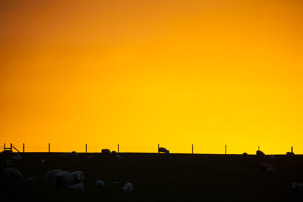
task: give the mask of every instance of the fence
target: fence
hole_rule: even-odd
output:
[[[23,143],[24,144],[15,144],[9,143],[11,144],[5,144],[4,142],[3,146],[0,146],[0,150],[2,151],[6,150],[10,150],[20,152],[50,152],[50,144],[49,144],[46,146],[41,146],[27,145]]]
[[[45,146],[40,146],[30,145],[28,146],[24,144],[24,146],[22,146],[22,152],[49,152],[49,150],[47,145]]]
[[[56,150],[52,151],[51,148],[51,144],[49,143],[43,146],[32,145],[23,143],[24,144],[18,144],[16,145],[11,143],[9,144],[5,144],[4,142],[3,147],[1,144],[0,147],[0,151],[9,150],[20,152],[67,152],[65,151]],[[84,152],[82,153],[96,152],[100,152],[102,148],[101,149],[100,145],[94,145],[84,144],[81,150],[74,149],[76,150],[74,151]],[[186,153],[197,154],[199,153],[194,153],[194,144],[191,144],[191,148],[189,145],[188,149],[189,148],[188,152],[184,152]],[[226,144],[224,146],[224,150],[222,145],[222,152],[223,154],[227,155],[228,154],[227,149],[228,148]],[[116,149],[114,148],[112,148],[113,151],[120,152],[120,144],[117,144]],[[157,151],[154,153],[159,153],[160,144],[157,145]],[[290,151],[293,152],[293,147],[292,145]],[[260,146],[257,146],[258,150],[260,150]],[[129,151],[122,151],[125,152],[131,152]],[[79,148],[79,147],[80,146],[76,147]]]

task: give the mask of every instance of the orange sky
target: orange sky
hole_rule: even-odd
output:
[[[194,143],[196,153],[224,153],[224,144],[228,144],[228,153],[255,153],[258,144],[265,153],[284,153],[294,146],[295,153],[303,153],[303,1],[299,0],[151,0],[98,0],[90,1],[72,0],[68,1],[56,0],[0,0],[0,144],[12,142],[19,147],[23,142],[29,147],[47,146],[50,141],[53,151],[84,151],[84,146],[87,142],[89,151],[98,151],[102,148],[115,149],[118,142],[122,152],[156,152],[157,144],[167,147],[172,152],[191,152],[191,144]],[[29,149],[26,151],[38,151],[47,149]]]

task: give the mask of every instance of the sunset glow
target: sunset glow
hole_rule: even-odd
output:
[[[46,147],[51,142],[52,151],[84,151],[87,142],[89,152],[96,152],[103,148],[116,149],[119,142],[121,152],[156,152],[157,144],[167,147],[172,153],[190,153],[192,143],[197,153],[224,153],[224,145],[228,144],[228,153],[255,153],[258,144],[265,153],[285,153],[294,145],[294,153],[303,153],[303,1],[299,0],[228,0],[95,0],[91,1],[71,0],[31,0],[27,1],[15,0],[0,0],[0,143],[20,145],[24,143],[30,147]]]

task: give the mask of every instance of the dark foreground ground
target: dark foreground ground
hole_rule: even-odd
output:
[[[222,201],[241,202],[245,201],[288,202],[299,201],[299,197],[290,185],[294,182],[303,182],[303,156],[295,156],[295,158],[288,158],[284,156],[277,156],[277,160],[273,164],[276,171],[272,174],[262,172],[259,165],[263,162],[268,162],[267,158],[260,159],[255,156],[248,156],[247,160],[243,159],[241,155],[196,155],[174,154],[167,155],[151,154],[120,154],[123,159],[117,159],[99,154],[87,154],[95,158],[91,161],[86,160],[86,154],[80,154],[78,158],[66,160],[60,158],[60,153],[23,153],[21,162],[13,166],[19,169],[23,174],[24,178],[30,176],[37,176],[37,183],[32,187],[25,186],[23,181],[12,187],[5,185],[2,174],[0,180],[0,201],[49,201],[53,202],[58,201],[74,202],[79,201],[128,201],[137,202],[148,201],[155,202],[182,201],[186,202],[195,201]],[[54,188],[53,184],[45,181],[43,177],[47,171],[55,168],[71,171],[83,171],[85,178],[84,182],[85,192],[80,192]],[[109,185],[109,181],[118,181],[123,185],[127,182],[132,182],[134,186],[134,193],[123,193],[120,189]],[[104,180],[108,186],[103,192],[95,187],[96,179]],[[7,167],[5,157],[1,156],[0,161],[0,172]],[[47,161],[43,164],[39,161],[43,158]]]

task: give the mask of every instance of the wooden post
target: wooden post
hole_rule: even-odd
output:
[[[118,145],[118,154],[119,152],[119,143]]]
[[[158,145],[158,154],[159,152],[159,143]]]
[[[192,155],[194,153],[193,144],[192,145]]]
[[[227,153],[227,145],[225,143],[225,156]]]
[[[6,148],[6,146],[4,142],[4,151]]]
[[[293,153],[293,145],[291,148],[291,152]]]
[[[48,152],[50,152],[50,142],[48,145]]]
[[[10,143],[10,150],[12,150],[12,143]]]
[[[86,145],[86,149],[85,150],[87,154],[87,143]]]
[[[23,154],[25,151],[25,144],[23,142]]]
[[[258,146],[258,150],[260,150],[260,146]]]

